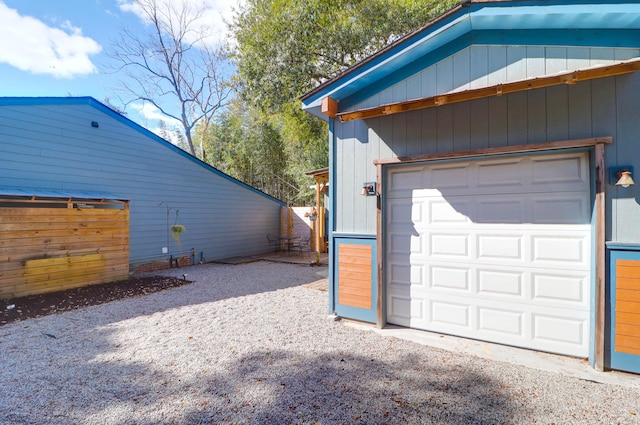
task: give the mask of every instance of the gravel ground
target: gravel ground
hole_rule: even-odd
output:
[[[260,262],[242,265],[206,265],[171,271],[177,276],[186,272],[193,284],[138,297],[0,326],[0,424],[9,424],[367,424],[633,424],[640,423],[640,390],[586,381],[461,354],[449,352],[353,328],[327,318],[327,293],[301,286],[318,279],[323,268]]]

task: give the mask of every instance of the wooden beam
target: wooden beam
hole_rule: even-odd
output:
[[[516,145],[463,151],[429,154],[381,159],[375,160],[373,164],[380,165],[385,165],[416,162],[421,162],[448,159],[456,159],[468,157],[475,157],[507,154],[554,150],[585,147],[591,147],[599,145],[604,145],[612,143],[612,137],[598,137],[596,138],[578,139],[563,141]]]
[[[439,106],[451,103],[455,103],[519,92],[529,90],[567,84],[575,84],[582,81],[631,73],[640,70],[640,59],[610,65],[605,65],[588,69],[572,71],[545,77],[539,77],[475,89],[412,100],[349,112],[339,113],[335,114],[344,122],[359,119],[365,119]],[[323,113],[327,114],[324,109],[324,100],[331,99],[326,97],[323,101]]]
[[[595,148],[596,192],[595,206],[596,222],[596,235],[595,239],[596,245],[596,268],[595,272],[596,278],[595,298],[596,296],[595,327],[595,353],[594,366],[597,371],[604,371],[604,363],[606,319],[606,287],[605,254],[605,233],[606,229],[605,218],[605,171],[604,144],[597,144]]]
[[[336,118],[338,111],[338,102],[330,97],[326,97],[322,99],[321,112],[331,118]]]
[[[377,265],[376,270],[376,326],[381,329],[386,325],[386,318],[384,315],[383,303],[386,298],[383,294],[385,286],[383,283],[384,275],[383,276],[384,270],[383,266],[384,260],[382,239],[383,239],[382,207],[383,179],[382,175],[383,171],[383,167],[381,164],[377,164],[377,202],[376,225],[377,229],[376,238],[376,261]]]

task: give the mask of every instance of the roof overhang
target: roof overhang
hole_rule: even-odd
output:
[[[344,122],[359,119],[364,119],[428,108],[489,97],[500,96],[506,94],[559,85],[572,84],[593,79],[630,73],[640,70],[640,59],[630,60],[618,64],[602,66],[556,74],[551,76],[534,78],[468,90],[407,101],[387,104],[376,107],[335,114]]]
[[[329,180],[329,168],[324,168],[320,169],[311,171],[305,173],[305,175],[312,177],[317,181],[321,181],[328,182]]]
[[[73,191],[41,189],[0,188],[0,199],[4,200],[11,198],[23,201],[36,201],[49,202],[53,201],[76,202],[86,202],[110,204],[125,204],[129,203],[129,199],[124,199],[112,194],[97,192]]]
[[[337,104],[339,113],[403,79],[473,44],[505,44],[632,47],[640,47],[640,3],[626,0],[611,0],[517,1],[513,2],[474,0],[457,6],[416,31],[404,37],[302,96],[303,109],[326,120],[327,116],[321,111],[324,98],[332,98]]]

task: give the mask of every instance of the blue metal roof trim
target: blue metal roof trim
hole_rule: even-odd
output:
[[[17,188],[0,188],[0,196],[10,196],[31,197],[77,199],[88,199],[95,200],[102,199],[120,201],[129,201],[124,199],[112,194],[78,191],[51,190],[47,189],[28,189],[28,190]]]
[[[425,54],[436,45],[445,44],[458,36],[470,31],[471,25],[466,12],[463,16],[446,18],[429,26],[430,33],[426,38],[421,31],[411,34],[399,41],[397,46],[393,46],[381,54],[374,54],[332,80],[325,83],[326,88],[316,93],[311,92],[307,99],[303,96],[304,109],[319,107],[323,98],[327,96],[326,92],[331,92],[333,98],[340,100],[344,92],[353,92],[354,88],[361,89],[372,81],[380,80],[380,75],[390,73],[400,66],[413,62],[418,55]],[[445,31],[458,26],[457,32]],[[351,73],[353,76],[345,80]],[[438,36],[445,37],[445,39],[438,38]],[[407,56],[407,52],[413,53]],[[369,77],[363,80],[363,76]]]
[[[223,178],[261,195],[278,203],[284,207],[286,203],[263,192],[239,180],[234,178],[197,158],[174,145],[157,135],[117,112],[90,96],[85,97],[0,97],[0,106],[7,105],[88,105],[97,109],[124,124],[162,144],[166,147],[195,163],[205,168]]]
[[[485,43],[505,43],[504,38],[509,37],[510,45],[519,43],[560,45],[569,41],[581,46],[587,45],[621,47],[640,46],[640,3],[628,0],[600,1],[584,0],[580,1],[567,0],[563,1],[511,2],[473,2],[460,5],[445,14],[443,18],[429,24],[359,63],[333,79],[319,86],[302,97],[303,109],[319,117],[326,119],[320,112],[321,100],[328,96],[338,101],[342,111],[420,70],[425,65],[433,64],[481,39]],[[511,42],[512,34],[516,40]],[[636,31],[632,35],[629,30]]]

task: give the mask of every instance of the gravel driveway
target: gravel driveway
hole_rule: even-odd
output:
[[[206,265],[170,271],[178,276],[186,272],[195,283],[155,294],[11,324],[0,328],[0,424],[217,424],[221,423],[260,424],[532,424],[640,424],[640,391],[632,388],[600,384],[442,350],[349,327],[328,318],[327,293],[301,286],[318,279],[325,268],[259,262],[241,265]]]

